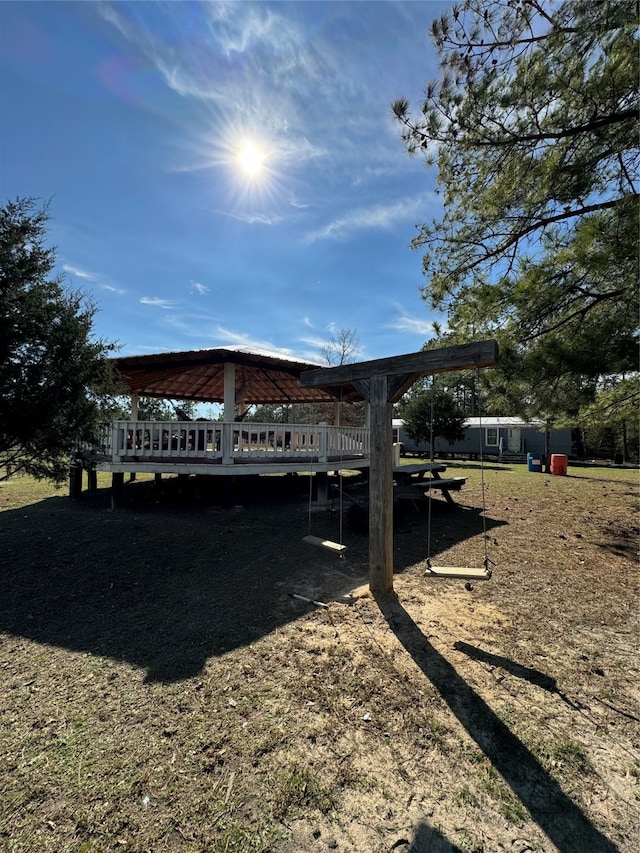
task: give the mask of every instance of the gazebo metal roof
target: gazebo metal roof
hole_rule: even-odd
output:
[[[306,371],[317,369],[323,365],[290,357],[285,354],[245,347],[221,347],[217,348],[117,357],[111,360],[129,391],[147,397],[219,403],[224,402],[224,364],[232,362],[235,366],[235,388],[236,402],[248,405],[283,405],[297,403],[331,402],[338,399],[348,403],[363,399],[351,384],[328,389],[302,387],[299,376]]]

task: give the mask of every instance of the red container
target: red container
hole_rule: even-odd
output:
[[[551,474],[558,475],[566,475],[568,463],[568,456],[564,454],[551,454]]]

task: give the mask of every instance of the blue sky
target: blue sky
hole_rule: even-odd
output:
[[[232,345],[260,346],[317,361],[320,347],[343,328],[357,332],[363,360],[417,351],[431,335],[432,316],[421,298],[421,254],[408,248],[417,225],[441,213],[434,172],[405,154],[389,105],[400,96],[418,105],[425,82],[439,73],[428,27],[450,4],[433,2],[257,2],[201,3],[183,2],[0,2],[0,197],[34,196],[51,201],[50,237],[69,283],[90,293],[97,304],[95,335],[120,344],[122,355]]]

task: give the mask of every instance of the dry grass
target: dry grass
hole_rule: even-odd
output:
[[[180,502],[168,482],[161,496],[146,481],[127,485],[128,507],[111,513],[106,488],[76,504],[44,485],[20,478],[0,486],[3,588],[0,604],[0,848],[10,851],[321,851],[574,851],[636,851],[640,796],[640,718],[638,682],[638,471],[584,468],[559,478],[527,473],[523,465],[485,470],[489,554],[495,565],[493,580],[467,592],[461,582],[424,580],[426,517],[411,513],[395,534],[396,597],[376,601],[366,593],[367,540],[345,528],[346,559],[301,543],[309,528],[305,486],[275,478],[246,494],[241,508],[223,511],[204,497]],[[469,478],[454,511],[434,499],[432,553],[439,564],[480,565],[484,551],[479,467],[455,463],[449,469]],[[337,517],[324,513],[312,516],[312,533],[336,539]],[[326,601],[330,609],[313,609],[287,596],[288,590]]]

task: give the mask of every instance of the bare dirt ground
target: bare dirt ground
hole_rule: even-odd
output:
[[[367,539],[344,526],[345,558],[302,543],[306,533],[338,539],[338,513],[308,512],[306,477],[250,484],[233,509],[221,509],[205,493],[178,496],[176,480],[159,493],[146,481],[126,485],[127,507],[111,513],[107,489],[76,503],[51,491],[30,492],[24,483],[2,485],[0,523],[3,578],[0,617],[0,848],[10,851],[271,851],[275,853],[477,851],[637,852],[640,820],[640,705],[638,643],[638,471],[574,468],[566,478],[527,473],[523,465],[485,470],[486,536],[494,577],[466,591],[463,582],[423,577],[428,549],[438,564],[480,566],[484,555],[481,481],[478,466],[455,463],[450,473],[469,477],[454,509],[434,498],[429,546],[426,514],[410,511],[395,532],[395,596],[375,600],[367,591]],[[290,592],[328,603],[325,609],[291,598]]]

